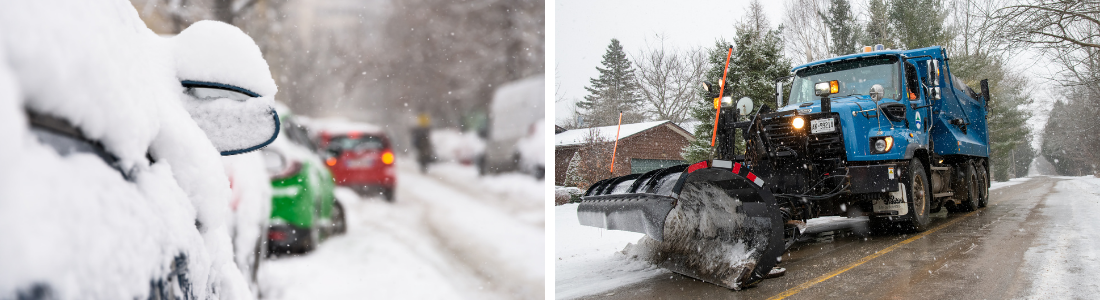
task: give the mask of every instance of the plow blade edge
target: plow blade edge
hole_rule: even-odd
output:
[[[655,174],[631,175],[602,181],[589,190],[578,209],[578,216],[582,225],[645,233],[650,238],[641,240],[640,245],[653,250],[649,260],[669,270],[728,288],[737,290],[760,282],[776,264],[784,250],[783,217],[772,194],[761,186],[763,181],[739,166],[733,169],[707,168],[688,173],[682,170],[673,177],[666,168],[662,177]]]

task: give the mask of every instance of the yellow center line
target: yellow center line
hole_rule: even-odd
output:
[[[969,213],[961,217],[956,218],[927,231],[914,236],[870,255],[866,256],[855,262],[832,272],[818,277],[814,279],[787,290],[768,299],[770,300],[778,300],[791,296],[822,282],[839,275],[845,272],[892,251],[904,245],[917,240],[937,231],[969,217],[981,210],[977,210]]]

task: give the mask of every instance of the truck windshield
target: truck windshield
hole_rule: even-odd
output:
[[[897,57],[891,56],[883,56],[838,62],[815,66],[796,71],[796,76],[792,84],[791,96],[789,104],[797,104],[820,99],[814,93],[814,83],[839,80],[839,92],[831,97],[841,97],[855,95],[868,95],[871,87],[876,84],[882,85],[884,89],[884,98],[898,99],[900,85],[897,65],[898,61]]]

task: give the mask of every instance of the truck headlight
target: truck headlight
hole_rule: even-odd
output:
[[[805,123],[804,119],[800,117],[796,117],[792,120],[792,124],[795,129],[801,129],[804,127]]]
[[[885,153],[889,152],[892,148],[893,144],[893,137],[889,136],[884,137],[873,137],[870,141],[872,145],[872,149],[871,150],[872,154],[878,154]]]

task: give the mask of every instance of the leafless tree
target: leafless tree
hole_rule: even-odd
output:
[[[1084,85],[1091,89],[1100,89],[1100,79],[1097,74],[1100,69],[1095,68],[1096,56],[1100,51],[1100,2],[1079,0],[1060,0],[1056,1],[1029,1],[1019,4],[1005,6],[992,12],[992,32],[996,33],[995,37],[1006,42],[1015,47],[1030,47],[1039,49],[1064,66],[1062,82],[1069,85]]]
[[[784,17],[784,37],[789,49],[796,53],[792,57],[800,59],[804,62],[809,62],[829,57],[829,46],[830,34],[820,14],[828,7],[828,0],[786,0],[786,13]]]
[[[651,119],[664,120],[670,120],[676,123],[680,123],[689,118],[689,111],[697,97],[696,93],[701,79],[705,70],[706,57],[704,52],[698,48],[694,48],[681,51],[666,47],[664,36],[658,36],[657,46],[649,45],[632,57],[635,67],[636,76],[643,97],[650,106],[647,111]]]

